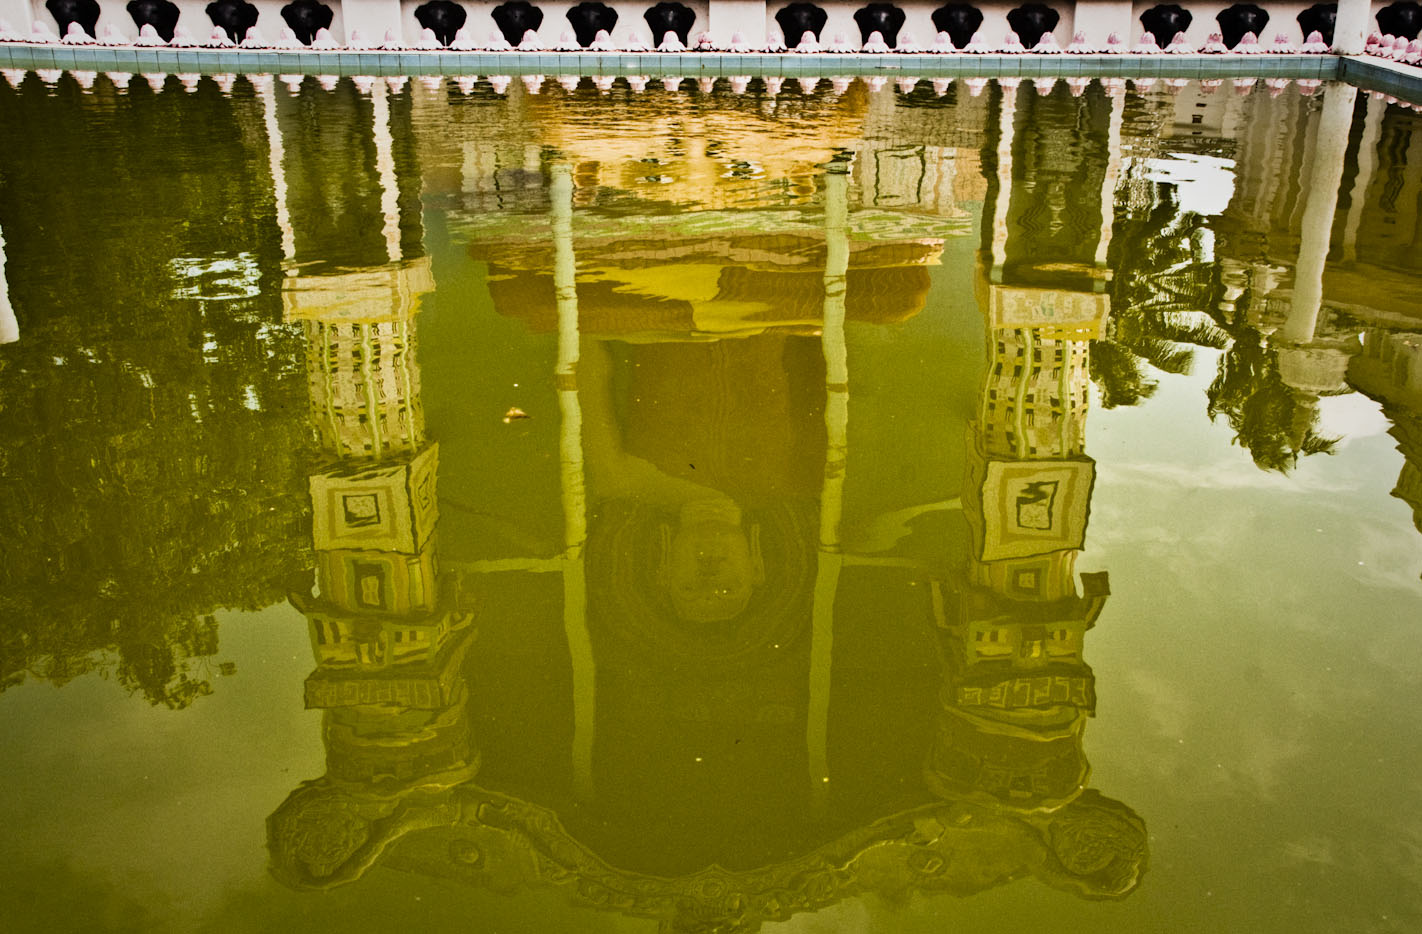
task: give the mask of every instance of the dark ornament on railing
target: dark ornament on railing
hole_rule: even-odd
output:
[[[1324,42],[1331,45],[1333,41],[1337,11],[1337,3],[1317,3],[1300,12],[1296,18],[1301,30],[1302,35],[1306,40],[1310,33],[1315,31],[1319,32]]]
[[[980,28],[984,18],[982,12],[977,8],[967,3],[950,3],[934,11],[931,18],[936,30],[948,34],[955,48],[965,48]]]
[[[818,41],[828,18],[826,11],[813,3],[805,2],[794,2],[776,12],[775,18],[788,46],[793,47],[797,45],[805,32],[811,32]]]
[[[1028,3],[1011,10],[1007,15],[1009,26],[1018,36],[1025,47],[1030,50],[1035,47],[1043,35],[1054,30],[1060,21],[1060,14],[1052,8],[1040,3]]]
[[[1246,33],[1252,32],[1258,38],[1269,21],[1269,14],[1258,5],[1237,3],[1222,11],[1215,18],[1220,27],[1223,41],[1227,48],[1234,49]]]
[[[1412,0],[1399,0],[1379,10],[1375,17],[1380,30],[1385,35],[1400,36],[1409,40],[1416,39],[1422,29],[1422,6]]]
[[[644,19],[651,30],[653,47],[660,45],[667,32],[674,32],[683,45],[688,45],[690,30],[696,19],[696,13],[682,3],[664,0],[644,12]]]
[[[145,25],[151,25],[159,36],[166,42],[172,40],[180,13],[179,8],[170,0],[131,0],[126,4],[126,9],[134,23],[140,29]]]
[[[598,32],[604,30],[611,34],[618,20],[617,11],[601,2],[591,2],[585,0],[567,11],[566,16],[573,29],[579,45],[586,48],[594,41]]]
[[[874,32],[879,32],[887,45],[892,48],[897,46],[897,36],[906,19],[905,11],[890,3],[874,2],[854,12],[854,18],[859,28],[862,42],[867,42],[870,35]]]
[[[429,0],[415,9],[414,16],[422,29],[430,29],[441,45],[448,46],[454,38],[458,30],[464,26],[467,19],[467,12],[461,5],[450,0]]]
[[[97,22],[100,15],[100,7],[97,0],[47,0],[45,6],[57,23],[58,31],[61,36],[66,34],[71,22],[78,22],[88,36],[94,36]]]
[[[306,45],[310,45],[319,29],[330,27],[334,17],[331,7],[316,0],[294,0],[282,8],[281,15],[283,19],[296,35],[297,39]]]
[[[544,16],[540,9],[525,0],[508,0],[492,10],[492,18],[503,36],[512,45],[517,47],[528,30],[536,30],[541,26]]]
[[[212,23],[224,30],[232,41],[240,43],[246,36],[248,30],[257,23],[259,14],[256,6],[246,0],[216,0],[208,4],[205,11]],[[130,4],[130,12],[134,4]],[[163,35],[160,28],[158,34]]]
[[[1177,4],[1159,4],[1144,11],[1139,18],[1143,28],[1154,36],[1160,46],[1164,46],[1170,43],[1178,33],[1182,33],[1188,29],[1193,19],[1192,14]]]

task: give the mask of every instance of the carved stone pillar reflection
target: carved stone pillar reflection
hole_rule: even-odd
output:
[[[441,571],[438,549],[438,446],[425,438],[413,317],[420,295],[433,289],[427,257],[364,270],[283,279],[286,319],[302,322],[308,337],[307,370],[312,425],[327,460],[310,478],[315,584],[313,592],[292,594],[289,601],[306,617],[316,668],[305,681],[305,705],[322,711],[327,773],[295,790],[267,822],[274,874],[297,887],[327,887],[355,878],[430,805],[444,822],[453,818],[428,798],[475,776],[481,758],[470,729],[464,659],[474,639],[473,610],[454,577]]]
[[[971,537],[967,566],[951,584],[944,612],[949,660],[938,731],[924,775],[929,787],[943,797],[965,798],[1028,812],[1053,812],[1070,804],[1085,791],[1089,770],[1081,745],[1085,720],[1095,709],[1094,677],[1083,656],[1085,634],[1099,616],[1110,587],[1105,573],[1082,575],[1079,595],[1073,566],[1083,543],[1096,465],[1084,453],[1089,338],[1101,334],[1108,306],[1102,294],[994,285],[980,268],[978,292],[989,329],[988,358],[977,421],[970,425],[962,502]]]

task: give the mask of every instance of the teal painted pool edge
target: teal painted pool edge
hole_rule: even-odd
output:
[[[1365,90],[1376,91],[1413,102],[1422,102],[1422,69],[1369,56],[1357,56],[1340,59],[1338,77]]]
[[[842,75],[1030,77],[1217,78],[1245,77],[1329,80],[1340,76],[1340,58],[1314,54],[1237,56],[1104,54],[1099,55],[837,54],[627,53],[599,52],[390,52],[386,51],[286,52],[251,50],[192,50],[49,46],[0,43],[0,67],[153,73],[263,73],[355,75],[442,75],[497,74],[699,76],[838,76]],[[1413,81],[1417,88],[1407,96],[1422,98],[1422,81]]]

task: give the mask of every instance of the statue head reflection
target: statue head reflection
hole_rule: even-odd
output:
[[[658,576],[679,619],[694,624],[725,622],[737,617],[746,609],[756,589],[765,583],[765,565],[761,549],[759,524],[745,525],[740,507],[725,499],[710,499],[682,505],[676,526],[661,525],[662,560]]]
[[[788,645],[804,627],[813,563],[813,528],[806,505],[791,502],[742,506],[724,495],[706,495],[680,504],[656,505],[622,499],[602,503],[590,520],[586,554],[590,625],[595,633],[633,656],[666,665],[693,659],[704,662],[731,662],[749,658],[770,647]]]

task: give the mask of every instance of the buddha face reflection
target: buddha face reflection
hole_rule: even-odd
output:
[[[741,510],[728,499],[688,503],[682,507],[676,528],[663,527],[661,581],[678,616],[685,621],[698,623],[725,621],[738,616],[747,606],[755,590],[764,580],[764,567],[759,545],[759,526],[752,525],[748,531],[743,524]]]

